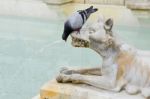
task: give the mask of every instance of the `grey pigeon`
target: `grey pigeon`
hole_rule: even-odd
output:
[[[66,41],[69,35],[74,31],[80,31],[80,30],[84,24],[91,14],[97,11],[98,9],[97,8],[93,8],[93,6],[90,6],[90,7],[84,10],[79,10],[70,16],[67,20],[64,25],[64,31],[62,37],[62,39]]]

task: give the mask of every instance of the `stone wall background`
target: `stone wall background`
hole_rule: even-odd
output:
[[[60,4],[72,1],[72,2],[77,3],[81,3],[84,4],[82,3],[89,4],[99,4],[114,5],[125,5],[129,2],[135,2],[133,3],[139,2],[143,3],[146,2],[150,2],[150,0],[5,0],[6,1],[11,1],[9,2],[13,1],[17,1],[15,2],[22,1],[42,1],[53,4]],[[0,0],[0,1],[4,1],[4,0]]]
[[[55,4],[60,4],[72,1],[72,2],[76,3],[87,4],[99,4],[112,5],[125,5],[129,2],[135,2],[133,3],[139,2],[143,3],[146,2],[150,2],[150,0],[42,0],[48,3]]]
[[[124,5],[124,0],[73,0],[74,2],[81,3],[87,3],[100,4],[113,4],[120,5]]]

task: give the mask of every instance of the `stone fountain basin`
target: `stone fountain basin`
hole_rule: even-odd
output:
[[[110,92],[105,90],[98,89],[91,86],[80,84],[76,85],[78,84],[70,84],[58,83],[54,80],[48,82],[41,88],[40,93],[40,95],[33,98],[34,99],[144,99],[140,94],[138,95],[129,95],[125,92],[123,91],[119,93]]]

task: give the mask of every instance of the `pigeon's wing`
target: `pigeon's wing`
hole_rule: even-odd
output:
[[[81,28],[83,24],[83,20],[81,15],[77,12],[75,13],[71,16],[69,18],[69,20],[68,20],[73,30],[75,30]]]

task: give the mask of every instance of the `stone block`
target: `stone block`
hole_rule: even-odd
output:
[[[73,84],[67,83],[67,84],[62,83],[58,83],[54,80],[53,80],[49,82],[44,85],[41,89],[40,93],[41,99],[145,99],[140,95],[128,95],[127,93],[123,92],[117,93],[111,92],[104,90],[98,89],[91,86],[79,84]]]

